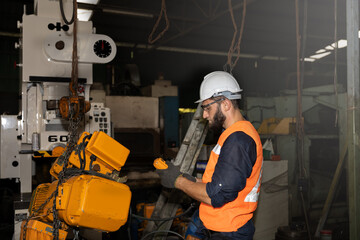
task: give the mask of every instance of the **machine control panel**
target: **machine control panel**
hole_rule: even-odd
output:
[[[94,132],[95,131],[101,131],[111,136],[111,122],[110,109],[105,107],[103,103],[91,103],[91,108],[88,114],[88,118],[87,121],[89,122],[90,128],[90,133]]]

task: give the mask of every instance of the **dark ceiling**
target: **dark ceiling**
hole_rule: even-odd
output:
[[[196,91],[203,75],[212,70],[221,70],[227,59],[227,54],[234,34],[234,30],[229,11],[228,0],[166,0],[166,10],[169,20],[169,29],[154,45],[148,45],[148,38],[160,13],[162,0],[100,0],[99,4],[95,7],[89,5],[79,4],[79,8],[83,7],[95,9],[91,20],[98,33],[105,34],[111,37],[119,46],[116,62],[123,64],[130,62],[138,64],[144,85],[151,83],[157,76],[159,72],[165,72],[167,78],[180,87],[180,96],[196,86]],[[276,91],[280,89],[289,87],[289,77],[296,69],[296,15],[295,0],[247,0],[245,21],[243,35],[241,43],[241,56],[237,65],[234,69],[234,76],[247,88],[249,92],[264,95],[268,91]],[[334,42],[335,20],[334,2],[337,2],[337,39],[346,39],[346,20],[345,7],[346,1],[312,0],[299,0],[299,31],[302,36],[302,41],[306,40],[304,52],[305,57],[311,56],[318,50]],[[28,15],[33,11],[33,0],[1,0],[0,5],[0,37],[8,37],[20,31],[16,28],[16,22],[21,19],[24,4],[26,4]],[[326,82],[331,82],[334,62],[334,53],[313,63],[306,63],[305,71],[309,71],[319,79],[326,75]],[[237,27],[241,25],[244,0],[233,0],[232,5]],[[344,66],[346,49],[339,49],[338,66]],[[162,17],[157,33],[165,28],[165,21]],[[342,72],[347,72],[340,68],[339,75],[343,80]],[[193,93],[190,98],[195,98],[197,93]],[[262,90],[257,86],[262,85]]]
[[[158,46],[165,46],[224,52],[228,51],[233,36],[234,30],[229,12],[228,0],[166,0],[166,7],[170,25],[169,29],[159,41],[154,44]],[[241,53],[262,56],[269,56],[295,58],[296,54],[296,31],[295,0],[247,0],[244,30],[241,45]],[[111,36],[117,41],[138,44],[147,44],[148,37],[161,10],[161,0],[132,0],[101,0],[99,5],[92,19],[98,30]],[[334,1],[324,0],[308,1],[307,3],[307,36],[306,55],[311,55],[317,50],[329,44],[334,42]],[[345,1],[338,1],[338,38],[345,38]],[[240,27],[244,0],[233,0],[232,4],[237,26]],[[299,0],[300,24],[300,31],[302,32],[305,0]],[[131,13],[140,13],[149,15],[149,17],[125,15],[126,12]],[[124,11],[122,14],[106,13],[107,9]],[[165,23],[163,17],[158,30],[163,30]]]

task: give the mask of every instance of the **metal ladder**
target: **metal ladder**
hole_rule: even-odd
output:
[[[208,130],[207,121],[202,118],[202,111],[201,104],[200,102],[194,115],[174,162],[174,165],[180,165],[180,172],[192,174],[194,170],[196,162]],[[167,218],[174,217],[180,206],[180,201],[181,197],[184,193],[176,189],[174,189],[170,192],[163,190],[160,195],[157,201],[151,218]],[[143,237],[152,234],[153,230],[158,232],[153,234],[153,239],[161,240],[165,240],[167,236],[167,231],[170,230],[173,220],[162,223],[162,222],[149,221],[144,231]]]

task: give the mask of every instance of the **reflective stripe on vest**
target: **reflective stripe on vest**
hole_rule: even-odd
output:
[[[221,150],[221,146],[218,144],[212,149],[214,150],[212,150],[215,154],[220,155]]]
[[[260,190],[260,186],[261,180],[263,169],[263,164],[262,162],[261,170],[259,175],[258,180],[256,184],[251,191],[246,197],[244,201],[245,202],[257,202],[259,197]]]

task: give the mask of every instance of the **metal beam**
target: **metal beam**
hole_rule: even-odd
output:
[[[164,44],[183,36],[191,32],[208,24],[221,17],[229,12],[229,9],[226,9],[215,15],[211,17],[205,21],[200,23],[185,30],[177,34],[162,41],[161,42],[161,43],[151,48],[154,49],[155,49],[159,47]],[[233,10],[239,9],[239,8],[243,7],[243,2],[233,6]],[[258,0],[248,0],[247,2],[247,6],[257,1]]]
[[[359,46],[358,32],[359,28],[359,11],[358,0],[346,0],[346,19],[347,41],[348,45],[347,50],[347,117],[347,130],[348,152],[348,175],[349,187],[348,191],[350,232],[350,240],[356,240],[360,239],[360,181],[359,177],[360,169],[359,126],[360,123],[359,106]]]
[[[159,13],[154,13],[141,10],[137,9],[127,9],[114,5],[105,5],[103,4],[99,5],[95,5],[82,3],[78,3],[78,8],[81,9],[92,10],[96,13],[100,13],[99,14],[103,13],[121,15],[134,17],[141,18],[151,18],[151,19],[159,17]],[[168,15],[168,18],[172,20],[197,23],[201,22],[201,20],[199,19],[185,17],[172,15]]]

